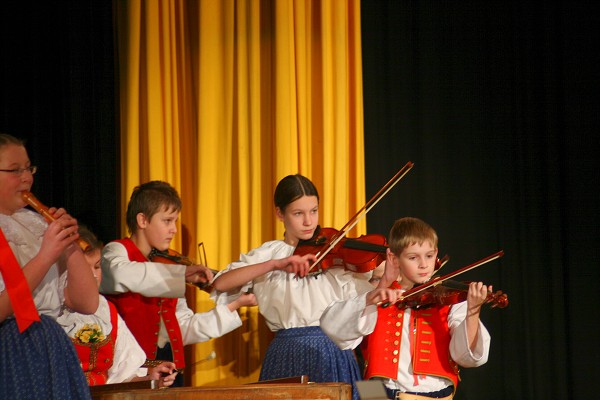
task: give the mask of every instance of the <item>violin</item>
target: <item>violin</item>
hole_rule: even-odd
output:
[[[396,303],[396,306],[401,309],[408,308],[420,308],[432,306],[440,306],[457,304],[466,300],[469,287],[469,282],[464,282],[447,280],[440,284],[429,288],[421,292],[417,295],[406,297],[402,300]],[[504,308],[508,306],[508,296],[500,290],[493,292],[489,292],[483,304],[491,304],[491,308]]]
[[[148,257],[149,261],[156,262],[166,264],[174,264],[190,266],[195,264],[192,260],[185,256],[172,249],[168,249],[165,251],[163,251],[153,248],[150,253]],[[205,281],[196,283],[186,282],[187,284],[198,288],[208,293],[212,291],[213,287],[205,277]],[[219,272],[209,268],[214,275]]]
[[[324,270],[335,267],[342,267],[347,270],[360,273],[368,272],[376,268],[381,262],[385,261],[386,257],[387,241],[385,236],[380,234],[367,234],[353,239],[345,237],[338,241],[334,247],[321,261],[320,268]],[[340,232],[333,228],[322,228],[318,226],[313,237],[308,240],[303,240],[298,243],[294,253],[299,255],[312,254],[318,253],[326,243],[330,242],[334,236]]]
[[[345,238],[347,232],[353,228],[372,208],[378,202],[410,171],[414,164],[410,161],[399,170],[352,218],[338,231],[333,228],[318,228],[314,238],[305,243],[299,244],[296,248],[294,254],[302,255],[309,254],[315,254],[317,259],[309,269],[309,274],[319,273],[323,270],[335,266],[342,266],[354,272],[368,272],[377,267],[385,258],[385,249],[387,244],[385,236],[377,234],[363,235],[358,238],[352,239]],[[365,250],[371,253],[359,254]]]
[[[21,193],[22,199],[36,211],[40,214],[45,218],[46,222],[50,223],[56,220],[49,212],[49,208],[43,204],[30,192],[26,191]],[[91,246],[88,242],[81,238],[77,238],[77,243],[84,252],[88,250]]]
[[[343,237],[330,252],[322,259],[320,267],[323,270],[335,267],[341,267],[352,272],[363,273],[371,271],[378,267],[382,262],[386,260],[387,240],[385,236],[381,234],[367,234],[354,238]],[[331,241],[334,236],[340,232],[333,228],[322,228],[318,226],[312,239],[306,240],[300,240],[294,253],[298,255],[313,254],[317,253],[322,247],[324,243]],[[439,270],[449,259],[447,255],[440,259],[436,259],[435,271]]]
[[[498,259],[504,255],[504,251],[499,251],[477,262],[462,268],[454,272],[441,277],[436,277],[421,285],[412,288],[404,292],[395,304],[400,308],[412,308],[425,307],[439,305],[452,305],[466,300],[469,286],[469,282],[458,282],[451,279],[463,273],[483,265],[491,261]],[[484,303],[491,303],[492,307],[505,308],[508,304],[508,298],[506,294],[501,291],[489,292]],[[391,304],[387,302],[379,305],[384,308]]]

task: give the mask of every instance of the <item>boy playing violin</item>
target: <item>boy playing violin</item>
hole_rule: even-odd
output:
[[[437,233],[427,223],[415,218],[402,218],[395,222],[389,234],[389,246],[384,274],[377,288],[368,293],[343,301],[333,302],[321,316],[321,328],[342,349],[353,349],[368,335],[368,352],[365,356],[366,364],[365,379],[378,378],[382,379],[389,397],[400,399],[453,398],[458,382],[459,367],[477,367],[487,362],[490,343],[490,335],[480,320],[480,310],[491,289],[480,282],[470,283],[466,301],[452,305],[437,305],[409,308],[395,305],[403,292],[428,281],[434,272],[438,249]],[[384,303],[390,303],[390,307],[377,307]]]
[[[185,282],[197,283],[212,279],[212,272],[204,265],[176,265],[148,261],[151,250],[166,251],[177,231],[176,224],[182,205],[177,191],[168,183],[160,181],[151,181],[136,187],[131,196],[127,209],[126,220],[131,236],[108,243],[102,251],[102,267],[103,279],[99,290],[116,305],[118,311],[145,352],[148,360],[163,360],[172,361],[181,369],[185,366],[183,346],[204,341],[221,336],[239,327],[243,324],[236,311],[239,307],[256,305],[254,294],[246,294],[228,304],[219,305],[209,312],[195,313],[187,306],[185,295]],[[180,386],[184,383],[180,373],[174,386]]]

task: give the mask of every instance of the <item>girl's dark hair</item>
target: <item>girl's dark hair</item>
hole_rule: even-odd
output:
[[[129,232],[132,234],[137,231],[137,215],[142,212],[149,221],[154,215],[164,209],[171,211],[180,211],[182,207],[182,203],[178,192],[169,183],[161,181],[150,181],[136,187],[133,191],[127,207],[126,217],[126,221]]]
[[[274,203],[283,213],[289,204],[303,196],[315,196],[319,201],[319,194],[314,184],[307,178],[299,174],[289,175],[282,179],[281,179],[276,188],[274,194]]]
[[[79,224],[79,228],[78,232],[80,236],[80,238],[87,242],[91,246],[87,249],[86,253],[91,252],[95,250],[102,250],[103,244],[91,230],[86,226],[82,224]]]

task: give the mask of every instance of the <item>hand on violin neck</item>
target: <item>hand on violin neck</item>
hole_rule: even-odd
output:
[[[467,302],[468,314],[475,313],[479,313],[483,304],[485,304],[488,300],[488,296],[492,291],[492,286],[486,286],[481,282],[469,282],[469,287],[467,295]]]
[[[311,266],[317,259],[315,255],[311,254],[307,254],[302,256],[298,255],[294,255],[278,260],[274,260],[273,270],[279,270],[287,272],[293,274],[297,277],[301,278],[305,277],[308,273]]]
[[[377,288],[367,293],[366,298],[366,306],[372,305],[391,304],[395,303],[401,299],[402,293],[405,291],[401,289],[383,288]]]
[[[195,264],[193,265],[187,265],[185,275],[186,281],[192,283],[205,283],[209,282],[213,279],[214,275],[212,271],[207,267],[203,265],[199,264]]]

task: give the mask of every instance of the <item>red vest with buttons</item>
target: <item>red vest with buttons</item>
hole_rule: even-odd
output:
[[[103,341],[95,343],[83,343],[76,339],[72,338],[76,351],[89,386],[100,385],[106,384],[108,377],[108,371],[112,366],[114,358],[114,349],[117,338],[118,328],[118,314],[114,305],[109,302],[110,316],[112,328],[110,335],[106,337]]]
[[[182,335],[176,316],[176,305],[178,299],[174,298],[145,297],[137,293],[128,292],[122,294],[106,296],[113,302],[132,333],[146,354],[147,359],[155,361],[157,350],[161,316],[165,325],[169,338],[173,355],[173,362],[180,368],[184,368],[185,364]],[[124,245],[128,253],[130,261],[147,262],[148,260],[140,251],[130,238],[115,240]]]
[[[413,371],[414,375],[428,375],[446,378],[452,381],[456,390],[459,379],[458,365],[451,359],[449,350],[450,336],[447,317],[450,310],[450,306],[437,306],[421,309],[411,309],[411,324],[410,331],[414,333],[412,355]],[[378,318],[375,329],[367,338],[367,343],[365,379],[376,377],[383,377],[396,380],[398,376],[398,367],[405,310],[394,306],[384,308],[378,307]]]

